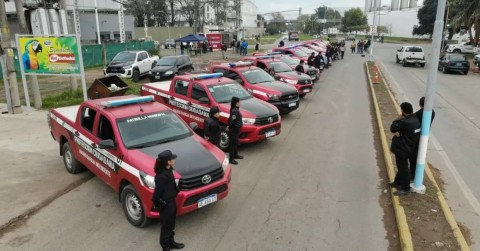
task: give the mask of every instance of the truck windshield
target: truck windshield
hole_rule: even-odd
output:
[[[282,62],[273,62],[271,63],[270,64],[271,68],[273,68],[276,73],[283,72],[289,72],[293,70],[286,64]]]
[[[116,55],[113,59],[113,61],[135,61],[136,55],[136,53],[130,52],[120,52],[120,53]]]
[[[131,149],[148,147],[164,143],[181,139],[193,135],[187,127],[178,117],[177,115],[167,110],[166,112],[143,114],[139,116],[130,117],[117,120],[118,128],[123,142],[126,148]]]
[[[307,57],[310,55],[308,55],[303,51],[300,49],[296,49],[295,52],[296,56],[301,57]]]
[[[226,84],[220,84],[212,86],[209,86],[208,89],[212,95],[215,100],[219,103],[228,103],[230,102],[232,97],[237,97],[242,100],[248,99],[253,97],[239,84],[237,83],[228,83]]]
[[[163,57],[159,60],[158,60],[156,65],[159,66],[174,66],[176,62],[177,58],[175,57]]]
[[[300,61],[299,59],[290,57],[282,57],[279,59],[283,62],[287,63],[289,65],[298,65]]]
[[[250,84],[254,84],[266,82],[270,82],[274,81],[274,78],[264,71],[262,70],[249,70],[243,72],[243,75],[247,80]]]

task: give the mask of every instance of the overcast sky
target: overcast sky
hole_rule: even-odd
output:
[[[344,11],[354,7],[360,7],[363,11],[365,3],[365,0],[251,0],[256,4],[258,8],[258,14],[268,13],[277,11],[292,10],[298,10],[298,8],[302,8],[302,14],[313,14],[315,8],[325,5],[332,8],[341,7],[342,16]],[[296,12],[290,12],[280,13],[287,19],[295,19],[298,15],[298,11]],[[390,5],[391,0],[381,0],[382,5]],[[419,6],[424,0],[417,0]],[[270,19],[270,16],[266,16],[266,19]]]

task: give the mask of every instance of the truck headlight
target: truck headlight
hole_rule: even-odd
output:
[[[284,79],[285,82],[291,84],[296,84],[299,82],[297,80],[289,79]]]
[[[164,75],[172,75],[173,73],[173,71],[167,71],[167,73],[166,71]]]
[[[249,125],[253,125],[255,123],[255,119],[253,118],[242,118],[243,125],[244,124]]]
[[[139,174],[140,174],[140,178],[143,184],[144,185],[151,189],[154,189],[155,187],[155,179],[154,177],[149,175],[142,171],[140,171]]]
[[[225,171],[229,164],[229,160],[227,156],[226,157],[225,155],[224,160],[222,164],[222,167],[224,171]]]
[[[269,99],[269,101],[278,101],[280,100],[280,96],[279,95],[271,94],[267,94],[267,96]]]

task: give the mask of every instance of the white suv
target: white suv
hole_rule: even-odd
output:
[[[401,63],[405,67],[409,64],[418,64],[422,67],[424,67],[426,62],[423,48],[419,46],[403,46],[401,49],[397,50],[396,57],[396,63]]]

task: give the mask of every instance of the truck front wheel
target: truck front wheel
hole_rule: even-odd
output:
[[[68,141],[63,144],[62,148],[64,165],[68,172],[72,174],[76,174],[81,172],[85,169],[84,168],[81,163],[76,160],[74,156]]]
[[[225,127],[222,127],[220,138],[220,141],[219,148],[224,151],[228,151],[230,142],[229,134],[228,133],[225,129]]]
[[[139,69],[138,71],[137,69],[133,71],[132,76],[132,80],[135,82],[139,82],[140,80],[140,74]]]
[[[142,202],[135,188],[131,185],[127,185],[122,189],[121,196],[121,201],[123,209],[127,219],[132,225],[137,227],[142,228],[148,225],[152,220],[146,216],[145,213]]]

